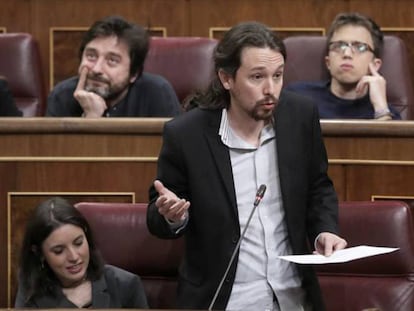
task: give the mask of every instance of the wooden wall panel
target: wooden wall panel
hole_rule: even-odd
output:
[[[0,26],[4,27],[7,32],[30,32],[32,25],[31,15],[32,0],[21,0],[17,1],[13,0],[1,0],[0,21]]]
[[[414,179],[414,163],[410,163],[409,165],[400,165],[396,164],[384,165],[379,164],[377,165],[349,165],[347,168],[347,197],[353,200],[367,200],[367,198],[382,196],[386,196],[390,199],[405,200],[406,197],[414,197],[414,189],[410,181]]]
[[[348,11],[353,11],[362,13],[367,15],[371,17],[382,27],[414,27],[414,6],[412,5],[412,1],[402,0],[397,1],[381,0],[369,1],[371,0],[348,0],[349,6]]]
[[[339,0],[326,1],[310,0],[263,0],[259,1],[247,0],[212,0],[208,1],[191,1],[191,31],[190,35],[196,35],[207,36],[206,27],[230,27],[242,21],[255,20],[266,24],[272,27],[326,27],[329,22],[338,11],[346,10],[347,6],[347,1]],[[228,13],[231,9],[231,14]]]
[[[9,275],[8,256],[7,256],[9,248],[7,241],[8,224],[6,211],[8,206],[7,203],[6,195],[8,191],[14,191],[16,182],[15,165],[8,163],[4,163],[0,162],[0,174],[1,178],[0,187],[0,194],[1,198],[0,203],[0,267],[0,308],[4,308],[8,306],[8,302],[7,297],[9,286],[8,287],[9,281],[8,277]]]
[[[80,59],[79,54],[80,43],[84,34],[88,27],[52,27],[50,30],[50,49],[49,53],[50,57],[50,90],[59,82],[72,76],[77,75],[77,71]]]

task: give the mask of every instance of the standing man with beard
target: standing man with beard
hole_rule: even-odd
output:
[[[278,259],[279,255],[308,254],[314,250],[327,256],[346,246],[346,241],[337,235],[338,201],[333,185],[327,174],[328,162],[320,128],[318,110],[310,99],[288,92],[281,92],[286,54],[283,42],[265,25],[255,22],[246,22],[235,26],[226,33],[214,51],[215,77],[206,92],[194,98],[191,106],[198,106],[166,123],[163,132],[163,144],[159,155],[157,179],[150,189],[150,201],[147,213],[147,224],[151,233],[161,238],[177,238],[185,235],[185,254],[180,270],[177,303],[179,308],[188,309],[254,310],[323,311],[324,307],[316,274],[311,266],[301,266]],[[254,204],[256,192],[260,185],[267,185],[266,193],[247,227]],[[236,256],[225,279],[223,277],[235,249]],[[238,250],[236,245],[245,229],[245,234]],[[222,279],[224,284],[217,292]]]
[[[379,71],[382,64],[381,55],[383,47],[383,34],[378,25],[371,19],[358,13],[340,13],[335,18],[331,25],[327,35],[327,44],[325,62],[331,77],[330,81],[310,82],[296,82],[288,85],[286,89],[311,97],[318,105],[320,117],[324,119],[371,119],[382,120],[401,119],[399,112],[393,107],[388,105],[386,93],[386,81]]]
[[[94,23],[84,36],[79,53],[81,61],[79,68],[79,77],[73,77],[57,84],[48,97],[47,116],[66,117],[78,117],[82,116],[88,118],[111,117],[171,117],[180,113],[180,104],[172,87],[168,81],[160,76],[143,72],[143,66],[149,47],[149,34],[144,28],[126,21],[122,17],[111,16]]]

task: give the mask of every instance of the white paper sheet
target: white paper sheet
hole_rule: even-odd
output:
[[[361,245],[361,246],[352,247],[337,251],[334,252],[331,256],[327,257],[318,254],[306,255],[301,255],[279,256],[279,258],[285,260],[301,264],[320,264],[337,263],[341,263],[350,261],[361,258],[393,252],[400,248],[377,247]]]

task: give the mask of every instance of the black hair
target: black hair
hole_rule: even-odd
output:
[[[359,26],[363,27],[367,29],[371,35],[372,40],[374,45],[374,55],[379,58],[381,57],[383,46],[383,34],[379,26],[375,22],[374,20],[370,18],[359,13],[353,12],[347,13],[341,13],[336,16],[333,21],[328,31],[327,36],[327,54],[329,50],[329,44],[335,32],[340,28],[344,26],[350,25]]]
[[[218,75],[219,70],[223,70],[234,78],[241,64],[241,55],[244,48],[249,47],[267,48],[280,52],[285,60],[286,58],[286,50],[283,41],[277,36],[275,32],[262,23],[256,22],[243,22],[231,28],[220,41],[213,52],[213,58],[215,66],[215,76],[207,89],[204,93],[200,92],[196,94],[184,104],[186,111],[196,106],[203,108],[210,109],[228,108],[230,104],[230,95],[228,90],[224,89]]]
[[[89,29],[84,36],[79,49],[79,58],[81,59],[86,46],[88,43],[97,38],[115,36],[126,43],[129,49],[130,62],[130,76],[136,75],[140,76],[143,70],[143,66],[149,49],[149,32],[141,26],[128,22],[120,16],[110,16],[100,20],[96,21]]]
[[[40,296],[48,294],[56,295],[56,287],[60,286],[59,281],[44,259],[42,252],[42,244],[54,230],[66,224],[71,224],[80,228],[83,230],[89,245],[90,256],[89,263],[87,270],[87,278],[91,280],[96,280],[103,274],[103,261],[96,247],[89,224],[85,218],[74,206],[64,199],[59,197],[54,197],[43,202],[37,206],[32,217],[28,220],[23,240],[20,256],[19,286],[23,286],[28,301],[36,296]]]

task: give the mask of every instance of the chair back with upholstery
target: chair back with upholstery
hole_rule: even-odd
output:
[[[150,308],[161,309],[173,308],[175,303],[178,269],[183,250],[182,240],[165,240],[159,239],[150,234],[146,225],[146,216],[147,204],[141,203],[116,203],[82,202],[75,205],[89,222],[98,248],[102,254],[106,263],[114,265],[139,275],[143,282]]]
[[[207,87],[214,73],[213,52],[218,40],[208,38],[198,37],[151,37],[150,48],[144,66],[144,71],[161,75],[171,83],[181,103],[185,100],[186,97],[195,91],[203,89]]]
[[[42,71],[41,61],[37,43],[31,35],[26,33],[5,33],[0,35],[0,75],[6,77],[10,89],[13,95],[17,107],[23,112],[23,116],[27,117],[40,116],[44,115],[46,104],[46,97],[44,79]]]
[[[405,202],[395,201],[378,201],[368,202],[345,202],[340,204],[339,215],[340,234],[347,240],[349,247],[361,245],[365,245],[401,248],[397,251],[389,254],[370,257],[346,263],[317,266],[319,278],[323,294],[328,310],[343,311],[351,311],[375,308],[382,311],[389,310],[414,310],[414,227],[413,208],[408,206]]]
[[[382,65],[379,71],[387,81],[387,95],[388,103],[396,108],[400,112],[402,119],[414,119],[414,94],[408,60],[407,51],[405,44],[399,37],[388,35],[384,37],[384,47],[382,55]],[[326,55],[326,37],[322,36],[292,36],[284,39],[287,52],[287,56],[284,79],[284,85],[297,81],[321,81],[329,79],[329,73],[326,67],[324,59]]]

